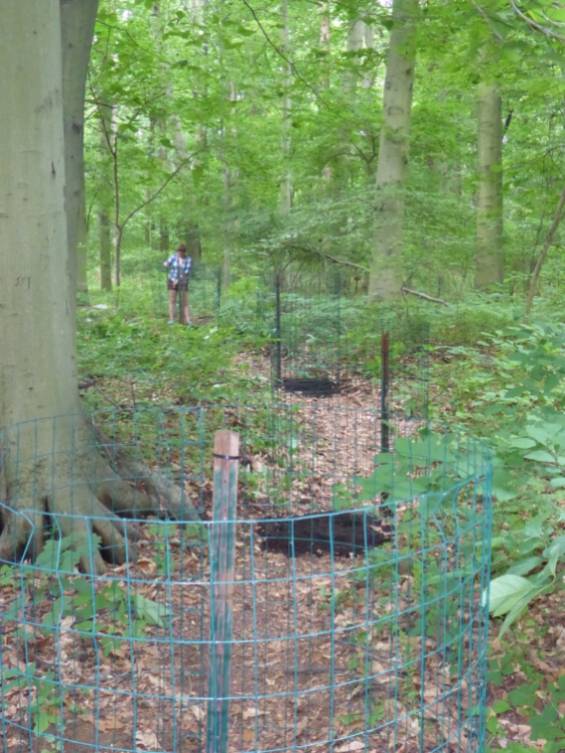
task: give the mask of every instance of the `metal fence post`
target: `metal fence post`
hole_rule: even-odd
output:
[[[282,345],[281,322],[281,275],[278,270],[275,274],[275,346],[274,361],[275,383],[276,388],[282,387]]]
[[[381,452],[390,452],[389,422],[389,397],[390,375],[389,352],[389,332],[384,332],[381,336],[381,392],[380,396],[381,408]]]

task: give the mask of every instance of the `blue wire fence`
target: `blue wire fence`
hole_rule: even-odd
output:
[[[482,446],[456,437],[394,433],[393,452],[380,453],[380,418],[374,411],[344,411],[323,428],[320,417],[285,404],[269,408],[207,408],[98,414],[92,431],[81,417],[63,417],[6,428],[1,435],[3,479],[1,509],[4,531],[20,532],[18,560],[0,564],[0,752],[5,753],[138,753],[333,751],[343,753],[386,751],[484,751],[491,500],[491,461]],[[216,505],[221,481],[212,474],[212,462],[228,465],[227,501],[238,510],[220,514]],[[241,446],[235,455],[214,452],[214,433],[223,426],[237,433]],[[138,493],[115,516],[107,510],[123,479]],[[229,473],[237,466],[239,482]]]

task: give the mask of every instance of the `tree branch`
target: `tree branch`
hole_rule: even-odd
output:
[[[565,212],[565,186],[561,194],[551,226],[547,234],[543,247],[537,259],[530,279],[526,307],[526,313],[529,314],[533,303],[533,299],[536,293],[539,279],[542,267],[547,257],[550,248],[553,243],[555,235]]]
[[[340,265],[347,266],[357,269],[367,274],[369,272],[368,268],[349,260],[337,258],[325,252],[323,252],[318,249],[298,244],[285,244],[287,249],[293,249],[317,255],[318,256],[327,259],[332,262]]]
[[[329,106],[320,93],[312,84],[305,79],[295,64],[285,53],[272,39],[265,28],[252,5],[246,0],[242,1],[253,17],[258,27],[269,45],[286,63],[292,71],[298,80],[299,80],[313,93],[317,100],[328,106]]]
[[[415,296],[424,300],[436,303],[442,305],[447,306],[451,306],[448,302],[442,299],[428,295],[428,294],[403,286],[402,285],[401,292]]]
[[[565,37],[553,31],[550,27],[546,27],[538,23],[532,18],[527,15],[520,9],[515,0],[509,0],[512,8],[516,14],[520,18],[531,28],[547,36],[560,41],[565,42]]]
[[[503,38],[497,30],[493,26],[490,18],[487,13],[475,0],[471,0],[471,4],[474,6],[477,11],[485,20],[487,24],[490,28],[493,35],[499,42],[504,42]]]
[[[158,189],[152,193],[149,197],[132,210],[126,216],[121,224],[122,230],[128,222],[140,211],[157,198],[174,178],[176,177],[186,164],[192,160],[194,156],[205,150],[198,150],[182,160],[172,173],[168,176]]]

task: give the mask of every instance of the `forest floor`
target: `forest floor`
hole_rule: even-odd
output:
[[[482,700],[474,692],[481,659],[481,626],[470,621],[454,655],[451,644],[465,614],[444,612],[424,648],[416,627],[423,616],[417,605],[419,594],[413,575],[379,567],[376,580],[368,557],[336,556],[315,547],[298,558],[263,548],[254,523],[238,527],[233,595],[233,633],[228,752],[309,750],[349,753],[389,750],[399,753],[476,750],[474,707]],[[64,580],[36,574],[13,578],[5,574],[0,587],[0,614],[14,615],[3,623],[2,662],[6,678],[0,699],[5,726],[2,753],[163,751],[195,753],[206,746],[207,696],[216,692],[207,668],[218,658],[210,648],[210,572],[207,543],[184,527],[151,520],[141,528],[136,563],[109,567],[106,577],[95,580],[77,572]],[[287,395],[299,432],[291,438],[284,460],[304,469],[286,491],[285,514],[300,515],[331,508],[337,484],[347,484],[347,474],[367,475],[380,447],[379,394],[373,383],[355,376],[334,396],[321,398]],[[524,664],[518,651],[508,663],[508,646],[491,637],[491,666],[500,668],[489,689],[489,705],[498,710],[490,741],[491,749],[506,749],[516,744],[543,749],[543,737],[532,743],[532,729],[517,703],[508,703],[509,694],[530,685],[534,694],[541,685],[526,667],[533,666],[546,682],[556,680],[565,642],[556,595],[534,604],[523,637],[529,664]],[[243,493],[242,519],[274,514],[270,494],[281,460],[249,444],[247,480],[254,475],[260,479]],[[112,379],[94,386],[119,406],[131,400],[131,392]],[[52,625],[53,604],[62,597],[69,605],[60,621]],[[418,421],[397,420],[396,435],[413,433]],[[254,374],[266,371],[268,365],[260,359],[245,363]],[[82,593],[90,607],[89,617],[78,618]],[[53,733],[52,742],[25,730],[35,727],[36,732]],[[475,591],[465,609],[479,608]],[[215,708],[216,719],[227,719],[225,708]],[[203,498],[210,504],[211,480]]]

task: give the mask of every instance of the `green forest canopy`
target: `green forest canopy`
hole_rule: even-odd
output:
[[[380,276],[386,271],[375,247],[376,219],[385,223],[385,237],[392,232],[397,216],[374,214],[387,186],[378,183],[379,141],[390,126],[383,115],[383,93],[392,20],[390,2],[300,2],[256,3],[245,0],[154,1],[104,0],[99,9],[87,92],[86,119],[87,208],[90,269],[98,267],[97,243],[108,244],[108,222],[125,246],[143,258],[152,246],[164,249],[186,237],[196,257],[202,253],[207,262],[251,269],[266,256],[276,259],[286,252],[318,259],[320,253],[369,269],[374,259]],[[411,3],[398,1],[396,28],[408,23],[414,27],[414,77],[411,118],[407,123],[408,170],[400,185],[392,184],[405,205],[402,246],[389,262],[397,266],[400,284],[450,299],[477,283],[482,287],[505,280],[511,291],[526,284],[544,247],[563,189],[563,11],[551,2],[529,3],[527,13],[519,5],[504,1]],[[480,117],[481,85],[499,116],[498,124]],[[555,281],[559,252],[550,250],[548,281]],[[481,140],[493,163],[479,167],[478,152]],[[490,257],[499,257],[499,269],[481,274]],[[482,182],[487,192],[486,204],[480,199]],[[485,223],[492,231],[481,241]]]

